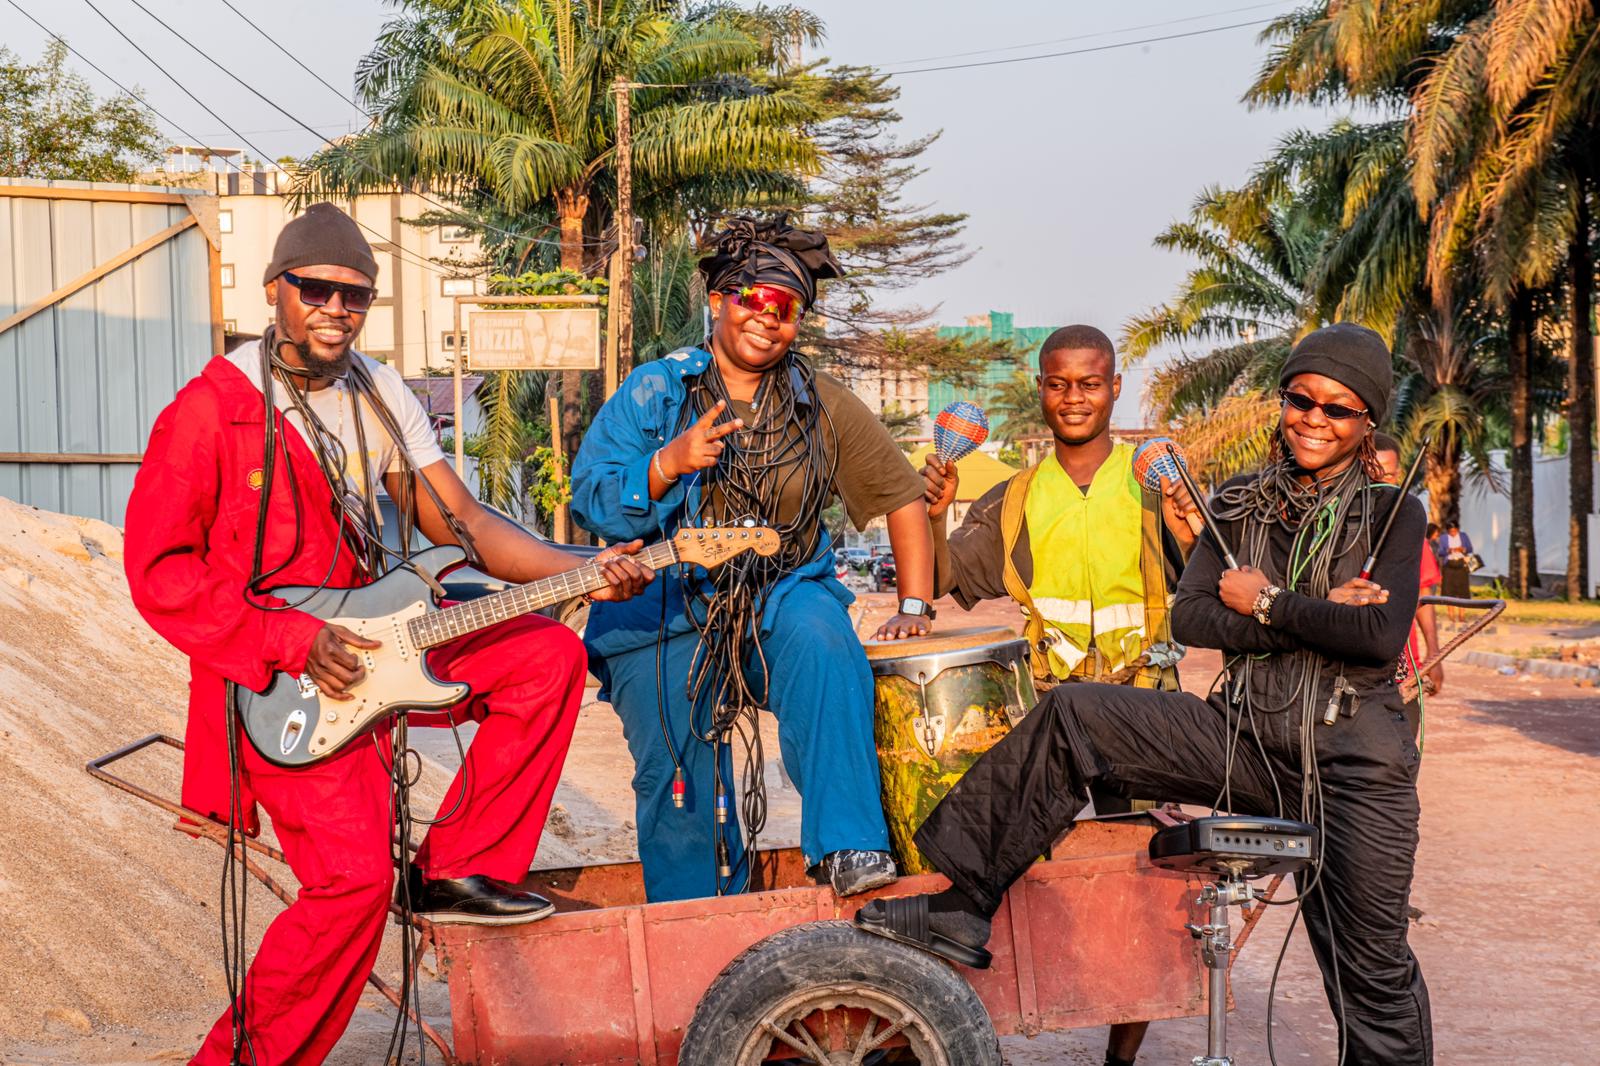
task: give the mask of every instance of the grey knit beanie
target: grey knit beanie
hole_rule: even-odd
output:
[[[268,284],[285,272],[312,265],[337,265],[358,271],[377,283],[378,266],[368,242],[353,219],[332,203],[321,202],[310,205],[303,214],[289,222],[282,230],[276,242],[272,258],[265,271],[263,284]]]

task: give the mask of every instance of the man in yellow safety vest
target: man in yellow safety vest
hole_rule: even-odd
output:
[[[1054,331],[1040,348],[1038,386],[1043,417],[1055,440],[1052,452],[1041,462],[994,487],[973,505],[959,529],[946,535],[947,511],[959,484],[956,466],[931,457],[922,472],[934,530],[936,596],[952,595],[965,610],[982,600],[1011,596],[1022,609],[1036,677],[1043,684],[1093,680],[1176,690],[1176,663],[1183,650],[1172,642],[1167,619],[1170,592],[1195,539],[1186,518],[1196,507],[1181,483],[1166,483],[1160,492],[1143,488],[1132,471],[1133,446],[1114,442],[1109,423],[1122,385],[1111,340],[1094,326],[1072,325]],[[1135,1022],[1112,1026],[1106,1059],[1107,1066],[1130,1066],[1149,1023]],[[1098,814],[1130,811],[1133,798],[1095,793]]]

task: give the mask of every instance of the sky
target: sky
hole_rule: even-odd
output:
[[[1095,324],[1116,339],[1124,321],[1172,296],[1191,262],[1151,242],[1209,184],[1237,184],[1292,128],[1325,126],[1332,114],[1308,109],[1251,112],[1239,100],[1266,52],[1256,39],[1264,21],[1295,7],[1291,0],[1126,0],[1113,4],[1075,0],[808,0],[827,25],[828,41],[812,55],[899,72],[901,134],[907,139],[942,129],[908,195],[916,202],[969,215],[965,239],[976,254],[962,267],[896,295],[896,300],[936,309],[935,322],[952,325],[989,310],[1012,311],[1018,325]],[[178,41],[138,5],[172,26],[290,115],[331,137],[357,126],[360,115],[229,10],[230,3],[283,44],[321,78],[350,96],[354,70],[390,11],[380,0],[280,0],[272,5],[225,0],[0,0],[0,42],[26,57],[37,56],[47,37],[17,11],[18,5],[194,136],[214,145],[237,144],[225,120],[265,155],[304,154],[318,145],[313,136]],[[1128,373],[1117,424],[1137,425],[1144,370]],[[97,8],[151,56],[144,59],[100,17]],[[98,90],[113,91],[110,81],[74,60]],[[1064,51],[1079,53],[998,65],[992,61]],[[201,98],[214,116],[183,94],[163,69]],[[921,68],[975,63],[994,64],[936,71]]]

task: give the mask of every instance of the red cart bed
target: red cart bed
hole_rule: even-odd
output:
[[[450,983],[454,1050],[462,1062],[490,1066],[637,1064],[657,1066],[676,1064],[687,1026],[721,970],[753,944],[790,927],[848,917],[869,898],[937,890],[947,883],[935,876],[905,878],[886,891],[843,901],[805,880],[796,850],[764,853],[757,880],[774,888],[738,896],[645,905],[639,864],[631,863],[542,872],[527,883],[555,901],[561,913],[531,925],[513,927],[435,926],[431,933]],[[958,970],[971,983],[999,1034],[1027,1033],[1205,1013],[1205,975],[1195,943],[1186,929],[1197,883],[1150,868],[1145,847],[1157,822],[1141,817],[1082,824],[1049,861],[1038,863],[1012,891],[996,919],[991,970]],[[859,1027],[873,1008],[833,985],[834,1022]],[[901,950],[900,946],[849,931],[872,949]]]

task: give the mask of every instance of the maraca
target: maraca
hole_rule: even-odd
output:
[[[936,416],[933,436],[935,454],[942,464],[958,460],[973,452],[987,439],[990,427],[983,409],[968,401],[956,401],[945,408]]]
[[[1135,451],[1131,466],[1136,477],[1145,488],[1158,493],[1163,491],[1163,482],[1184,482],[1198,506],[1204,506],[1197,489],[1187,477],[1187,460],[1180,446],[1169,437],[1153,437],[1140,444]],[[1185,518],[1197,537],[1205,530],[1202,516],[1191,511]]]

